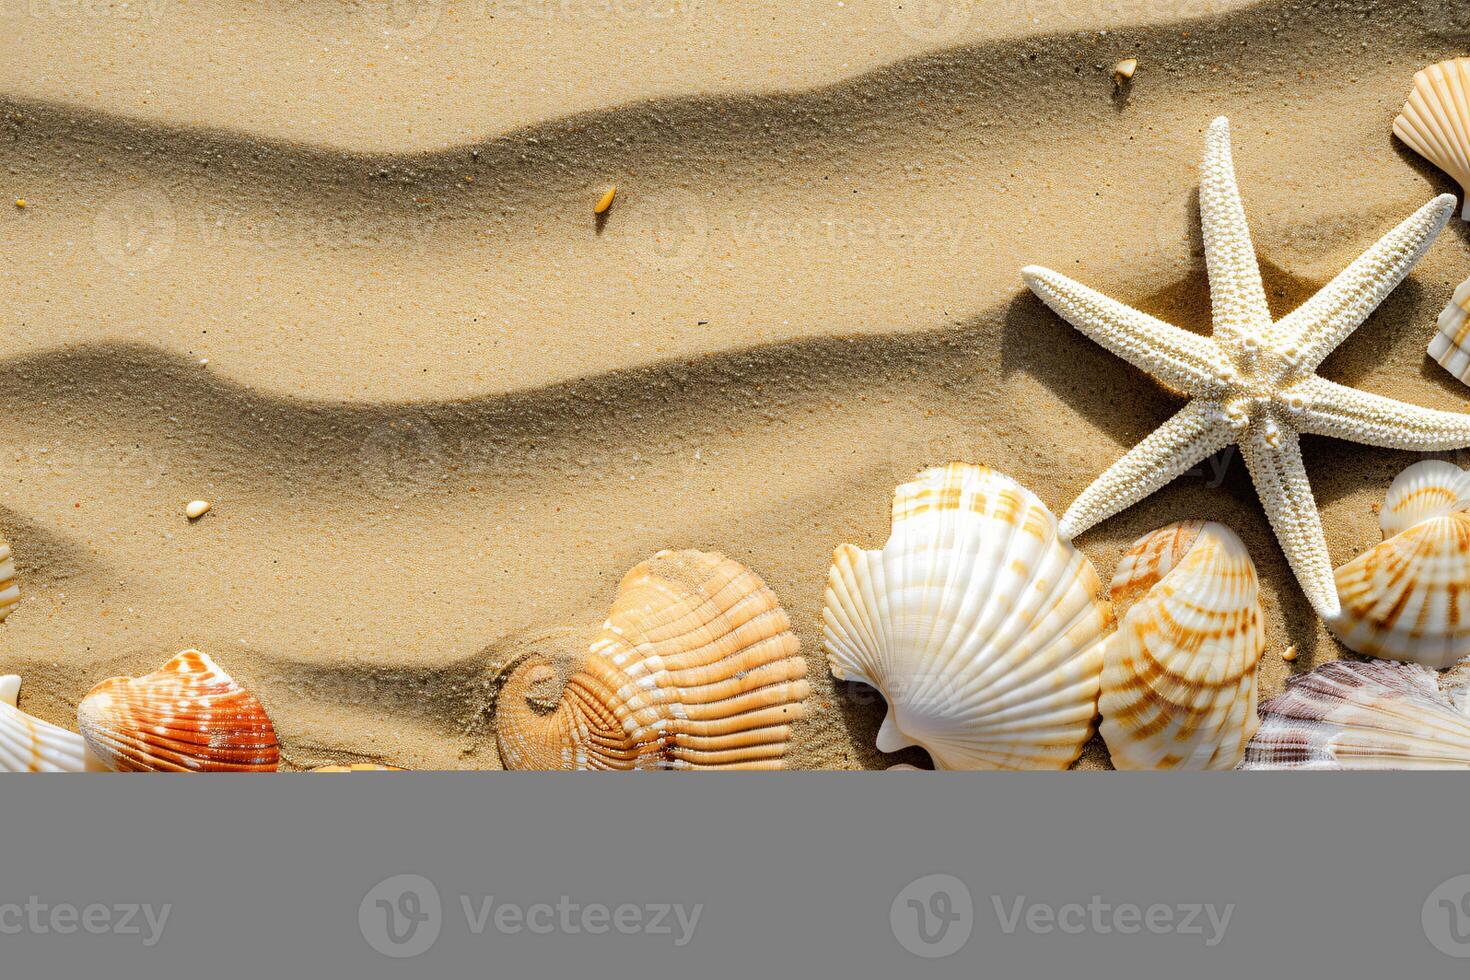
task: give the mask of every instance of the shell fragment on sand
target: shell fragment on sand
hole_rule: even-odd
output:
[[[604,194],[599,198],[594,207],[594,215],[601,215],[605,213],[609,210],[613,203],[617,193],[616,185],[608,188]]]
[[[12,550],[8,542],[0,537],[0,621],[4,621],[20,602],[20,595]]]
[[[1446,668],[1470,654],[1470,474],[1448,462],[1427,459],[1407,467],[1392,483],[1379,514],[1384,540],[1336,570],[1335,576],[1342,612],[1327,625],[1347,647],[1362,654]]]
[[[877,749],[888,753],[916,744],[928,750],[937,769],[1064,769],[1077,759],[1094,729],[1104,637],[1113,620],[1100,581],[1088,558],[1058,536],[1055,517],[1034,494],[1009,477],[987,467],[954,463],[926,470],[894,492],[891,535],[881,550],[863,550],[847,543],[835,550],[823,608],[824,650],[835,678],[867,684],[882,693],[889,708],[877,736]]]
[[[1286,691],[1261,706],[1262,724],[1248,746],[1240,768],[1251,770],[1294,769],[1323,770],[1450,769],[1470,768],[1470,719],[1465,712],[1465,691],[1455,692],[1453,699],[1440,692],[1436,673],[1420,665],[1394,662],[1337,660],[1287,681]]]
[[[156,672],[138,678],[118,677],[101,682],[82,700],[78,710],[79,727],[89,746],[109,768],[120,771],[222,772],[275,772],[279,763],[279,749],[274,729],[260,701],[204,654],[189,649],[177,655]]]
[[[1470,58],[1461,57],[1430,66],[1415,74],[1413,88],[1405,105],[1393,125],[1393,133],[1407,145],[1457,181],[1466,195],[1462,217],[1470,221]]]
[[[1470,279],[1466,279],[1457,289],[1451,301],[1438,318],[1436,334],[1432,339],[1427,350],[1428,355],[1463,383],[1470,385]]]
[[[1255,567],[1243,542],[1226,526],[1213,522],[1191,521],[1162,528],[1140,539],[1122,559],[1110,586],[1111,597],[1120,615],[1118,629],[1106,642],[1100,701],[1101,732],[1117,769],[1234,769],[1257,726],[1257,666],[1265,646],[1264,617]]]
[[[550,661],[539,655],[528,656],[514,668],[499,694],[495,723],[502,763],[508,769],[781,769],[793,722],[802,717],[809,689],[798,641],[777,598],[754,571],[723,555],[694,551],[663,551],[626,573],[608,616],[582,663],[557,696],[549,693],[558,674]]]
[[[21,678],[15,675],[0,676],[0,772],[68,772],[99,771],[105,768],[88,748],[82,736],[19,711],[17,702]]]
[[[1129,57],[1121,60],[1114,67],[1113,76],[1115,84],[1121,85],[1129,81],[1134,77],[1139,64],[1138,59]]]
[[[212,506],[210,502],[203,500],[193,500],[186,505],[185,510],[186,517],[190,520],[196,520],[209,512]]]

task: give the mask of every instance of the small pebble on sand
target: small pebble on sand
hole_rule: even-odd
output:
[[[1296,661],[1298,655],[1296,646],[1291,644],[1281,655],[1281,659],[1286,662],[1290,663]]]
[[[616,195],[617,190],[616,185],[608,189],[597,202],[594,208],[594,214],[601,215],[608,211],[612,204]]]
[[[202,500],[195,500],[188,503],[185,509],[186,517],[191,520],[196,520],[201,517],[211,509],[210,502]]]
[[[1138,60],[1135,58],[1127,58],[1118,62],[1115,66],[1113,75],[1115,83],[1120,85],[1132,79],[1138,67]]]

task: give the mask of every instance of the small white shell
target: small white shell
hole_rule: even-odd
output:
[[[823,609],[825,651],[834,676],[871,685],[883,694],[889,710],[877,736],[877,748],[887,753],[917,743],[929,751],[938,769],[1064,769],[1076,759],[1093,731],[1104,635],[1111,624],[1110,606],[1101,596],[1101,583],[1087,558],[1057,535],[1055,518],[1035,495],[1010,478],[986,467],[954,463],[925,471],[894,493],[892,534],[882,550],[865,551],[848,544],[836,549]]]
[[[1393,482],[1379,516],[1386,539],[1335,571],[1342,611],[1328,626],[1345,645],[1358,653],[1445,668],[1470,654],[1470,474],[1447,462],[1426,459],[1407,468]]]
[[[0,772],[79,772],[106,768],[91,753],[80,735],[28,715],[17,708],[17,701],[21,678],[16,675],[0,676]]]
[[[0,537],[0,621],[5,620],[19,602],[20,597],[14,562],[10,545]]]
[[[1470,221],[1470,58],[1459,58],[1433,65],[1415,74],[1413,89],[1401,113],[1394,122],[1393,131],[1402,141],[1456,180],[1466,192],[1465,208],[1461,216]]]
[[[1470,279],[1466,279],[1458,288],[1452,300],[1438,318],[1437,331],[1428,348],[1428,355],[1463,383],[1470,384]]]
[[[1230,528],[1215,522],[1192,521],[1164,527],[1138,540],[1121,561],[1111,585],[1111,598],[1118,609],[1133,599],[1105,647],[1100,704],[1101,732],[1117,769],[1233,769],[1257,726],[1257,667],[1266,643],[1256,570],[1244,544]]]
[[[1285,692],[1261,706],[1263,723],[1247,748],[1241,769],[1371,770],[1376,769],[1470,769],[1470,719],[1459,705],[1440,692],[1435,674],[1422,666],[1384,661],[1336,661],[1328,662],[1305,675],[1289,680]]]

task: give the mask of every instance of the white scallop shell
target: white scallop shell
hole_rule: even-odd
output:
[[[1118,629],[1106,642],[1100,699],[1101,731],[1116,769],[1234,769],[1257,726],[1257,667],[1266,643],[1256,570],[1244,544],[1230,528],[1215,522],[1191,521],[1164,527],[1138,540],[1121,561],[1111,585],[1111,597],[1120,614]]]
[[[4,539],[0,537],[0,621],[4,620],[14,609],[19,602],[20,597],[16,577],[16,572],[11,547]]]
[[[1345,645],[1358,653],[1445,668],[1470,654],[1470,474],[1447,462],[1426,459],[1407,468],[1393,482],[1379,516],[1386,539],[1335,571],[1342,611],[1328,626]]]
[[[1433,65],[1415,74],[1413,89],[1401,113],[1394,122],[1393,131],[1402,141],[1456,180],[1467,194],[1463,217],[1470,221],[1470,58],[1460,58]]]
[[[19,710],[17,701],[21,678],[16,675],[0,676],[0,772],[78,772],[105,769],[91,753],[80,735],[33,717]]]
[[[1241,769],[1276,769],[1348,770],[1353,769],[1470,769],[1470,719],[1464,711],[1464,698],[1453,701],[1440,692],[1435,673],[1419,665],[1393,662],[1337,660],[1288,681],[1285,692],[1261,706],[1263,724],[1247,748]]]
[[[865,551],[848,544],[836,549],[823,611],[825,651],[834,676],[876,687],[888,702],[888,712],[877,736],[877,748],[888,753],[916,743],[929,751],[938,769],[1064,769],[1075,760],[1093,731],[1104,638],[1112,617],[1094,568],[1078,550],[1058,537],[1055,518],[1035,495],[1010,478],[986,467],[954,463],[927,470],[894,493],[892,534],[882,550]]]
[[[1450,303],[1439,316],[1436,333],[1428,348],[1428,355],[1463,383],[1470,384],[1470,278],[1459,286]]]

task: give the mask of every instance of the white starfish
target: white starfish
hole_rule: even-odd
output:
[[[1200,201],[1214,331],[1207,339],[1116,302],[1049,269],[1031,266],[1021,272],[1029,287],[1052,309],[1093,340],[1191,399],[1186,406],[1106,470],[1070,505],[1059,526],[1068,540],[1147,496],[1231,442],[1239,446],[1276,536],[1305,594],[1319,615],[1330,622],[1340,611],[1331,561],[1299,447],[1300,433],[1324,435],[1385,448],[1435,452],[1470,445],[1470,415],[1432,410],[1339,385],[1316,376],[1316,368],[1396,287],[1430,247],[1456,208],[1452,194],[1438,197],[1386,235],[1299,309],[1276,323],[1271,319],[1231,159],[1228,121],[1223,116],[1210,125],[1201,176]]]

